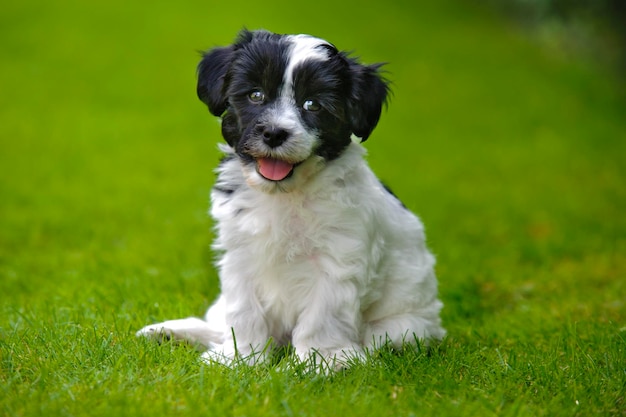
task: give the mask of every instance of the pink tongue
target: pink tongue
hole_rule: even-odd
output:
[[[293,165],[288,163],[284,161],[279,160],[270,158],[261,158],[257,160],[259,172],[262,176],[269,180],[278,181],[282,180],[287,177],[293,168]]]

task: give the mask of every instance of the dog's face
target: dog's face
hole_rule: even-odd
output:
[[[249,32],[244,30],[232,46],[214,49],[204,54],[198,69],[198,96],[208,107],[211,113],[222,118],[222,133],[226,141],[236,152],[248,185],[266,192],[292,191],[325,166],[326,162],[338,158],[351,141],[352,134],[365,141],[378,122],[388,91],[387,84],[377,71],[381,65],[361,65],[326,41],[306,35],[280,35],[262,31]]]

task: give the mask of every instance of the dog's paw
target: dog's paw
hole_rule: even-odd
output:
[[[160,342],[169,341],[183,341],[195,346],[200,350],[205,350],[213,344],[222,342],[223,336],[222,332],[213,329],[204,321],[194,317],[184,319],[172,320],[146,326],[138,331],[135,336],[144,337]]]
[[[144,327],[134,334],[138,337],[145,337],[149,339],[154,340],[160,343],[168,341],[172,339],[172,329],[167,328],[163,323],[158,323],[150,325]]]
[[[236,351],[233,345],[229,343],[224,343],[226,344],[214,345],[202,354],[201,359],[205,364],[215,364],[215,363],[231,367],[238,365],[245,365],[252,366],[267,361],[268,357],[268,352],[264,351],[256,351],[251,348],[238,350]]]
[[[223,345],[218,345],[202,353],[201,358],[202,362],[208,365],[212,365],[216,364],[223,365],[227,367],[233,367],[236,363],[235,355],[234,352],[227,352],[223,349]]]
[[[357,363],[365,361],[365,355],[362,349],[350,346],[345,348],[335,349],[316,349],[300,350],[297,354],[301,362],[305,363],[311,368],[320,373],[330,373],[345,370]]]

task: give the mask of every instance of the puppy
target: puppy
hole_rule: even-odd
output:
[[[198,69],[197,93],[212,114],[221,118],[222,133],[227,145],[220,146],[225,155],[217,170],[217,180],[210,196],[217,237],[213,247],[219,255],[221,294],[202,319],[192,318],[168,321],[144,327],[137,335],[185,340],[204,349],[203,359],[232,365],[234,360],[252,364],[265,359],[275,347],[290,345],[301,360],[315,360],[337,369],[364,357],[364,350],[390,343],[399,349],[403,344],[442,338],[445,334],[439,315],[442,305],[437,296],[437,283],[433,268],[435,260],[426,247],[423,226],[417,217],[383,186],[365,162],[363,147],[357,142],[366,140],[377,125],[389,88],[379,71],[381,64],[364,66],[326,41],[307,35],[279,35],[264,31],[243,31],[232,46],[213,49],[204,54]]]

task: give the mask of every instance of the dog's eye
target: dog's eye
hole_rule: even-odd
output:
[[[263,103],[265,100],[265,95],[262,91],[258,90],[255,90],[248,94],[249,99],[252,103],[259,104]]]
[[[316,100],[308,99],[303,104],[303,106],[304,110],[314,112],[319,111],[321,108],[320,104]]]

